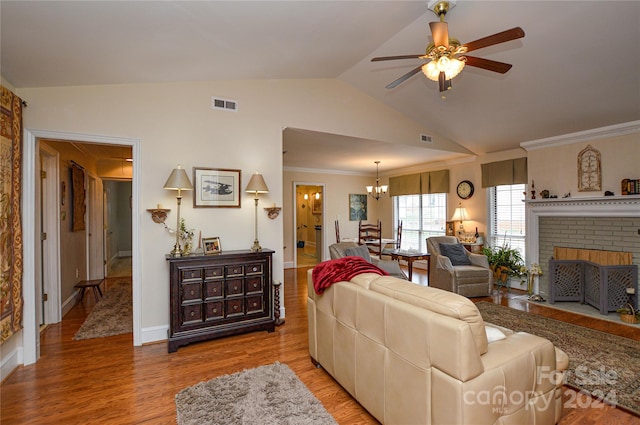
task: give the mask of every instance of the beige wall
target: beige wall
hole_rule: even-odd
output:
[[[202,237],[220,236],[224,250],[249,249],[254,238],[254,207],[252,197],[243,191],[251,173],[261,171],[271,192],[259,199],[259,239],[263,247],[274,249],[274,279],[283,281],[284,219],[269,220],[263,206],[283,205],[282,130],[288,126],[392,142],[414,143],[416,134],[432,132],[338,80],[271,80],[266,81],[222,81],[17,89],[17,94],[30,103],[24,119],[24,128],[134,139],[140,139],[141,189],[138,203],[142,216],[132,218],[140,223],[142,330],[169,325],[168,271],[165,256],[171,249],[173,237],[161,225],[153,223],[146,209],[161,204],[172,209],[166,222],[173,226],[175,218],[175,194],[162,188],[172,169],[179,163],[190,172],[194,166],[237,169],[242,170],[241,208],[193,208],[191,193],[184,193],[182,215],[189,226],[202,231]],[[211,96],[237,100],[238,112],[211,110]],[[363,181],[353,186],[353,191],[361,192]],[[286,227],[290,233],[286,240],[293,240],[291,225]],[[328,210],[327,217],[334,217],[339,212]],[[340,214],[346,218],[346,201]]]
[[[603,196],[605,191],[610,190],[616,195],[621,195],[621,180],[625,178],[636,179],[640,178],[640,133],[631,134],[558,146],[553,146],[541,149],[529,150],[528,155],[528,165],[529,181],[534,180],[537,193],[545,189],[549,190],[551,195],[562,197],[565,193],[570,192],[572,197],[586,197]],[[596,192],[578,192],[577,155],[589,144],[601,153],[602,183],[602,191]]]

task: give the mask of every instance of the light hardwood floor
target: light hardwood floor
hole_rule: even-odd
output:
[[[42,336],[42,356],[37,364],[19,368],[3,382],[0,391],[1,402],[0,419],[1,424],[175,424],[175,394],[185,387],[222,375],[278,361],[288,364],[340,424],[377,424],[375,420],[331,378],[323,370],[313,367],[308,354],[306,312],[306,268],[285,270],[285,289],[286,323],[273,333],[257,332],[189,345],[169,355],[165,342],[133,348],[131,334],[75,342],[72,337],[92,308],[93,300],[89,297],[69,313],[60,324],[49,326]],[[615,333],[640,340],[638,328],[594,320],[514,299],[513,294],[503,294],[482,299]],[[639,418],[617,409],[606,407],[602,409],[565,409],[561,425],[588,424],[639,424]],[[426,284],[426,273],[422,270],[414,270],[413,282]],[[572,390],[566,389],[568,398]]]

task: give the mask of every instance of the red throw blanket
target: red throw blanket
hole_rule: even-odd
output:
[[[316,265],[312,272],[312,277],[314,285],[314,289],[317,294],[321,294],[323,291],[334,283],[341,281],[347,281],[359,274],[366,273],[376,273],[382,275],[388,275],[387,272],[359,257],[355,256],[347,256],[337,259],[323,262]]]

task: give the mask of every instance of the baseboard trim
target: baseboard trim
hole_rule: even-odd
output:
[[[284,262],[283,264],[283,268],[286,269],[294,268],[294,262],[292,261],[290,262]]]
[[[141,340],[142,344],[144,344],[156,342],[166,340],[168,339],[168,333],[169,325],[163,325],[161,326],[157,326],[145,328],[142,328],[141,333]]]
[[[0,365],[0,382],[4,383],[4,380],[10,376],[18,367],[23,364],[23,351],[22,347],[16,347],[14,350],[7,354],[3,353],[2,363]]]

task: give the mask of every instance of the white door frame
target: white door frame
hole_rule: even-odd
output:
[[[141,146],[140,139],[63,132],[25,128],[24,135],[22,194],[23,254],[23,292],[24,300],[23,323],[23,355],[22,364],[27,365],[35,363],[39,356],[39,332],[36,311],[36,282],[35,278],[36,268],[35,254],[36,240],[35,202],[36,198],[36,168],[37,138],[44,138],[75,141],[86,143],[95,143],[131,146],[133,157],[132,197],[136,201],[132,203],[132,248],[133,254],[132,267],[133,317],[133,346],[141,346],[141,299],[140,252],[140,219],[141,211],[139,206],[141,189],[141,160],[140,156]]]
[[[59,153],[54,149],[46,145],[39,144],[39,151],[42,168],[46,173],[46,179],[40,179],[43,196],[38,212],[43,211],[39,215],[42,219],[42,229],[38,230],[47,234],[43,247],[43,253],[40,264],[42,268],[42,288],[49,298],[44,303],[44,324],[59,323],[62,319],[61,291],[60,248],[60,197],[58,188],[59,176]],[[36,280],[40,280],[40,270],[37,270]],[[38,233],[36,233],[37,241],[41,241]],[[40,294],[36,293],[36,299],[40,299]]]

